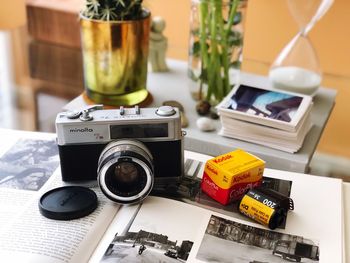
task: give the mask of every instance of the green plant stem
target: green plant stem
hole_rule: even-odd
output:
[[[228,59],[227,45],[224,40],[224,20],[222,12],[222,0],[212,0],[211,5],[211,11],[210,36],[211,36],[210,43],[210,47],[211,51],[210,56],[210,72],[208,72],[209,77],[208,86],[208,90],[206,99],[209,101],[211,100],[212,96],[216,102],[222,100],[226,92],[229,88],[228,73],[228,67],[229,63]],[[227,69],[225,72],[225,68]]]
[[[208,3],[205,1],[201,1],[199,5],[200,10],[199,13],[200,29],[199,27],[200,43],[200,50],[202,63],[201,64],[201,75],[204,72],[208,72],[208,60],[207,39],[207,30],[206,19],[208,15]],[[200,100],[202,95],[203,79],[203,75],[200,78],[200,83],[199,98]]]
[[[212,0],[210,4],[210,23],[209,27],[210,31],[210,62],[208,66],[208,88],[206,100],[210,101],[211,96],[213,95],[216,97],[218,89],[218,87],[216,87],[217,81],[217,71],[219,54],[218,54],[217,31],[217,25],[218,15],[217,13],[219,2],[217,2],[222,0]]]
[[[221,58],[218,59],[221,61],[220,74],[219,76],[222,81],[221,82],[221,91],[218,95],[217,100],[222,100],[227,93],[228,93],[230,89],[229,76],[229,63],[228,46],[228,42],[226,37],[225,39],[224,23],[224,19],[222,16],[222,11],[218,10],[221,13],[217,13],[222,17],[217,22],[218,31],[220,43],[221,51]],[[221,8],[222,9],[222,5]]]
[[[220,28],[223,23],[222,6],[222,0],[216,0],[213,17],[213,27],[215,27],[215,31],[213,34],[212,39],[215,39],[215,57],[213,57],[215,67],[213,71],[214,73],[215,83],[213,84],[214,90],[214,95],[217,100],[221,100],[223,97],[223,93],[222,68],[222,60],[221,62],[222,55],[221,57],[222,51],[222,41],[221,28]],[[228,58],[224,58],[225,61]]]
[[[228,94],[230,90],[229,73],[229,69],[230,65],[229,61],[228,42],[229,35],[232,29],[240,0],[232,0],[230,8],[230,12],[229,17],[227,23],[227,28],[222,31],[221,34],[223,36],[222,40],[223,54],[223,59],[224,85],[224,94]]]
[[[222,11],[222,0],[200,0],[199,7],[199,19],[200,24],[199,29],[201,65],[200,88],[200,100],[204,82],[207,84],[207,89],[206,100],[216,103],[222,100],[226,94],[230,91],[229,70],[230,66],[230,62],[228,41],[231,33],[240,0],[231,0],[228,20],[225,22]]]
[[[231,5],[229,17],[227,22],[227,26],[225,36],[226,40],[227,40],[231,31],[232,27],[234,23],[234,19],[236,15],[238,7],[240,0],[231,0]]]

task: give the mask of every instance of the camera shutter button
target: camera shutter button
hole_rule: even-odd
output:
[[[170,116],[175,114],[176,113],[175,109],[171,106],[163,106],[159,107],[156,111],[156,114],[160,116]]]
[[[88,110],[83,110],[82,113],[79,118],[81,121],[89,121],[93,119],[92,115],[90,114]]]

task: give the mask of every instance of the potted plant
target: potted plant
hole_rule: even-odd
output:
[[[80,14],[81,36],[84,71],[85,99],[94,103],[100,103],[113,106],[142,104],[149,95],[146,88],[147,72],[147,65],[149,38],[150,24],[150,12],[142,6],[142,0],[85,0],[85,6]]]

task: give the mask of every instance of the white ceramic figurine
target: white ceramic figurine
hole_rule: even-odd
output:
[[[168,71],[168,67],[166,63],[167,38],[163,35],[163,29],[164,31],[166,25],[165,20],[161,17],[157,16],[152,18],[151,30],[150,35],[150,40],[149,61],[153,72],[161,72]]]

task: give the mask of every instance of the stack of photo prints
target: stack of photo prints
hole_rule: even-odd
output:
[[[262,88],[253,87],[246,85],[237,85],[224,99],[217,107],[223,129],[219,133],[220,135],[259,144],[287,152],[294,153],[298,151],[302,146],[305,138],[312,126],[310,115],[312,104],[312,97],[310,96]]]

